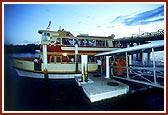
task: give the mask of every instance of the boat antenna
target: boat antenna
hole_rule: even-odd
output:
[[[51,21],[49,21],[49,24],[47,28],[46,29],[46,30],[50,30]]]
[[[59,30],[61,30],[61,26],[59,26]]]

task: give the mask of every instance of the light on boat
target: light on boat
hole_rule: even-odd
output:
[[[62,53],[63,56],[67,56],[67,53]]]

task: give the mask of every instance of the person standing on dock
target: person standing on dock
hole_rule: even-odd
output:
[[[117,75],[123,75],[123,74],[125,70],[126,69],[119,66],[123,66],[127,65],[126,64],[125,60],[122,58],[118,58],[117,61],[116,66],[118,66],[116,69],[117,73]]]
[[[100,59],[97,59],[98,68],[98,72],[101,73],[101,67],[102,63]]]

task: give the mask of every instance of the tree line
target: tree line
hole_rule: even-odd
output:
[[[27,45],[4,45],[4,52],[7,53],[35,53],[35,50],[40,50],[40,45],[33,44],[29,44]]]

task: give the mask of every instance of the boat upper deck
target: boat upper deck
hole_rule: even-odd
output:
[[[107,37],[99,36],[80,35],[79,34],[76,38],[71,32],[63,30],[54,31],[46,30],[45,30],[39,30],[38,33],[42,35],[41,43],[43,44],[52,45],[73,45],[77,43],[78,43],[79,46],[91,46],[108,47],[118,46],[117,47],[120,45],[116,45],[116,40],[115,42],[114,37],[113,33],[112,35]]]

